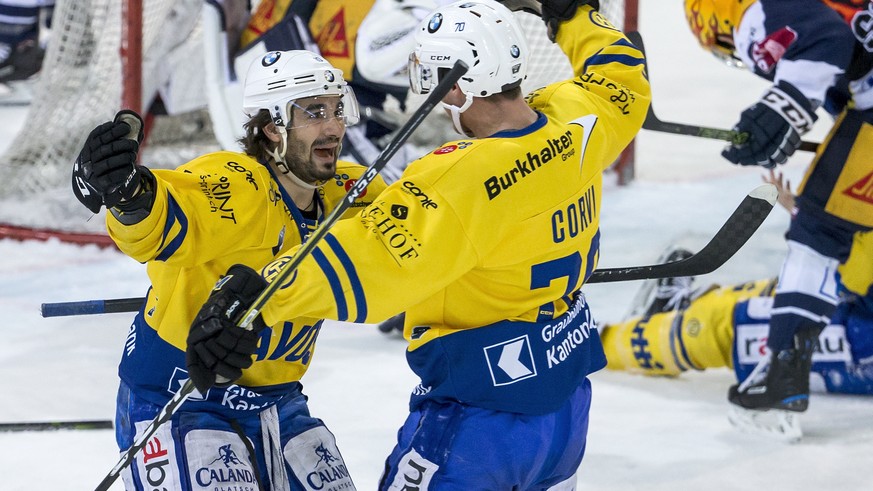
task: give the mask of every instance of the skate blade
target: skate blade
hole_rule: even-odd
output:
[[[801,441],[803,435],[800,423],[799,413],[775,409],[764,411],[745,409],[730,403],[728,418],[731,424],[743,432],[757,435],[785,443],[796,443]]]

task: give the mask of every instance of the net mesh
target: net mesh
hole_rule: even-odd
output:
[[[121,107],[122,77],[120,50],[122,35],[122,2],[117,0],[57,0],[52,29],[42,70],[33,88],[33,99],[21,130],[0,161],[0,222],[17,226],[64,231],[103,233],[105,229],[103,217],[94,217],[76,201],[71,190],[70,171],[86,134],[97,125],[112,118]],[[202,68],[191,62],[198,59],[203,49],[200,23],[202,0],[144,0],[142,20],[143,79],[142,84],[144,107],[148,107],[156,94],[172,94],[175,102],[166,106],[173,116],[156,116],[140,158],[151,167],[172,168],[197,156],[220,148],[214,137],[206,105]],[[554,81],[570,78],[572,71],[564,53],[547,39],[544,23],[538,16],[519,12],[517,17],[528,38],[533,54],[528,79],[522,87],[526,92]],[[601,0],[601,12],[619,28],[623,28],[624,0]]]
[[[121,107],[122,71],[119,51],[122,34],[122,2],[115,0],[60,0],[56,4],[51,35],[41,71],[33,88],[33,98],[22,128],[0,161],[0,222],[21,226],[62,230],[99,232],[105,229],[102,219],[92,219],[90,213],[76,202],[71,190],[70,170],[85,137],[93,127],[112,118]],[[143,101],[150,102],[158,91],[172,88],[176,98],[200,102],[205,109],[202,79],[190,74],[171,81],[165,76],[202,42],[199,21],[200,0],[148,0],[143,2],[142,50],[143,56]],[[218,148],[205,110],[185,111],[183,106],[183,111],[171,117],[156,117],[142,156],[156,167],[173,167],[199,154]]]
[[[530,60],[527,78],[522,85],[523,92],[527,93],[533,90],[551,83],[572,77],[572,68],[566,56],[560,48],[548,39],[546,26],[540,17],[524,11],[519,11],[514,14],[526,36],[532,55]],[[624,29],[625,9],[625,0],[601,0],[599,11],[619,29]]]

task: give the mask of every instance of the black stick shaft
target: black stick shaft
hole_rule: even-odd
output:
[[[748,138],[748,134],[731,130],[699,126],[681,123],[661,121],[656,115],[651,103],[642,127],[646,130],[727,141],[734,144],[743,144]],[[629,40],[645,54],[644,43],[641,35],[637,30],[626,33]],[[801,141],[799,150],[816,153],[820,144],[815,142]]]
[[[128,298],[97,300],[92,300],[41,304],[40,310],[42,317],[70,316],[128,312],[135,312],[139,310],[145,301],[144,297],[137,298]]]
[[[83,420],[81,421],[55,421],[33,422],[0,423],[0,432],[44,431],[57,430],[88,430],[113,429],[113,422],[109,420]]]
[[[749,239],[764,221],[774,206],[778,192],[773,184],[765,184],[756,188],[747,195],[710,241],[696,254],[686,259],[671,263],[623,268],[598,269],[593,272],[587,283],[599,283],[702,275],[716,270],[735,254]]]

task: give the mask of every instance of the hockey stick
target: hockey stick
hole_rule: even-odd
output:
[[[0,423],[0,432],[42,431],[66,429],[71,430],[88,430],[109,429],[113,429],[113,422],[109,420],[86,420],[84,421],[65,421],[41,422]]]
[[[698,275],[710,273],[722,265],[743,246],[762,223],[774,206],[778,192],[773,184],[765,184],[756,188],[749,193],[715,235],[698,253],[684,260],[666,264],[617,268],[596,269],[586,283],[600,283],[652,279]],[[81,315],[103,313],[95,310],[84,311],[79,305],[94,304],[117,305],[115,312],[136,312],[144,302],[145,298],[134,299],[96,300],[50,304],[43,304],[42,312],[51,312],[53,316]],[[128,310],[122,310],[121,303],[125,301],[124,308]]]
[[[587,283],[600,283],[673,277],[695,276],[709,273],[719,268],[743,246],[764,221],[775,204],[778,192],[773,184],[764,184],[752,190],[744,199],[710,241],[697,253],[686,259],[670,263],[636,267],[599,269],[593,272]]]
[[[726,141],[736,145],[743,144],[748,138],[748,134],[730,130],[663,121],[656,116],[652,104],[650,104],[642,128],[646,130]],[[625,34],[633,44],[645,53],[642,37],[638,31],[632,31]],[[802,140],[798,149],[803,151],[816,152],[820,144]]]
[[[733,144],[743,144],[748,138],[748,133],[737,133],[736,131],[730,130],[699,126],[670,122],[665,122],[658,119],[654,112],[652,103],[650,105],[646,117],[643,123],[642,128],[647,130],[705,138],[721,140],[729,142]],[[816,152],[820,144],[804,140],[800,142],[798,149],[803,151]]]
[[[108,313],[137,312],[142,306],[145,300],[143,296],[138,298],[129,298],[98,300],[77,301],[54,303],[43,303],[40,307],[40,312],[42,317],[49,317],[100,314]]]
[[[267,302],[312,251],[346,210],[352,206],[356,198],[362,194],[391,158],[422,122],[425,118],[448,93],[461,76],[467,72],[468,66],[459,59],[422,104],[402,127],[373,163],[349,190],[345,196],[312,234],[289,262],[283,266],[276,276],[254,302],[239,322],[238,327],[247,329]],[[161,410],[157,417],[142,432],[97,487],[95,491],[106,491],[117,478],[121,471],[131,463],[135,455],[144,447],[160,425],[171,419],[181,405],[195,390],[194,384],[189,378]]]

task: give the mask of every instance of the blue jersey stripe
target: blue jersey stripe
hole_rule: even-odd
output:
[[[627,66],[645,65],[645,59],[641,57],[635,57],[625,54],[602,54],[602,50],[587,59],[584,65],[584,72],[589,71],[591,66],[602,65],[613,63],[620,63]]]
[[[673,356],[674,360],[682,371],[687,371],[689,367],[698,370],[703,370],[703,368],[696,366],[692,361],[684,343],[682,328],[683,315],[677,315],[674,319],[671,327],[670,344],[670,349]]]
[[[364,322],[366,318],[368,310],[367,303],[363,288],[359,277],[352,261],[335,237],[330,233],[325,236],[325,241],[337,257],[348,276],[357,308],[357,316],[353,322],[360,323]]]
[[[165,261],[171,257],[179,248],[187,235],[188,227],[188,220],[186,215],[172,195],[168,193],[168,214],[163,233],[162,245],[163,249],[155,260]],[[164,245],[173,225],[178,222],[180,226],[180,230],[172,240],[165,246]]]
[[[348,321],[348,308],[339,278],[336,271],[327,259],[322,251],[317,248],[313,250],[312,255],[316,262],[322,270],[328,280],[331,291],[335,299],[337,308],[337,321]]]
[[[613,45],[611,46],[617,46],[628,47],[638,50],[636,51],[640,51],[638,47],[631,42],[630,40],[626,39],[621,39],[611,44]]]
[[[590,277],[594,270],[596,255],[599,251],[600,233],[599,226],[597,231],[593,237],[589,246],[588,253],[586,259],[586,270],[584,276],[583,283],[587,281]]]

